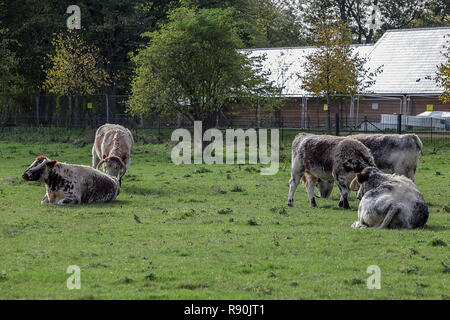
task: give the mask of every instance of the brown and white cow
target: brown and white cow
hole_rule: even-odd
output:
[[[92,166],[97,169],[102,165],[106,173],[119,179],[119,181],[128,169],[131,161],[130,156],[134,141],[131,132],[126,128],[120,125],[114,124],[105,124],[98,128],[96,132],[94,144],[92,150]]]
[[[352,224],[352,228],[365,228],[369,227],[382,228],[412,228],[423,227],[427,221],[429,215],[427,206],[421,193],[412,181],[404,176],[393,174],[386,174],[374,167],[368,167],[356,175],[356,181],[360,186],[359,193],[362,197],[358,210],[358,220]]]
[[[422,143],[419,137],[414,134],[359,134],[350,136],[350,138],[358,140],[366,146],[370,151],[375,161],[376,167],[386,173],[394,173],[405,176],[414,181],[419,159],[419,155],[422,148]],[[334,184],[332,180],[321,180],[316,182],[316,187],[318,188],[320,196],[325,198],[330,195]],[[305,186],[312,182],[307,176],[303,180]],[[351,189],[357,191],[356,183],[352,181]]]
[[[23,173],[22,178],[27,181],[38,181],[46,183],[46,194],[40,203],[63,204],[96,203],[109,202],[115,200],[120,191],[120,184],[118,179],[108,175],[88,166],[68,164],[49,159],[44,156],[38,156],[35,160]]]
[[[349,209],[348,196],[350,191],[349,186],[354,177],[357,172],[361,172],[366,167],[375,166],[374,160],[368,148],[358,141],[353,139],[326,135],[297,135],[292,144],[292,149],[291,178],[289,182],[290,187],[287,205],[293,206],[293,198],[297,187],[303,176],[307,174],[312,183],[307,183],[307,189],[310,205],[315,208],[316,204],[314,197],[314,186],[319,179],[324,180],[335,180],[340,190],[341,197],[338,206]]]

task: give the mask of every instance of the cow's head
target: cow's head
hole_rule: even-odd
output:
[[[55,160],[52,161],[44,156],[38,156],[34,161],[25,171],[22,175],[22,178],[27,181],[42,181],[48,176],[48,172],[50,168],[52,168],[56,165],[57,161]]]
[[[328,181],[330,180],[324,180],[318,179],[316,186],[318,190],[319,196],[321,198],[328,198],[330,195],[333,189],[334,184],[334,180]]]
[[[97,169],[99,169],[101,165],[103,165],[104,171],[107,174],[111,176],[116,177],[120,181],[122,176],[125,174],[126,168],[124,161],[120,158],[116,156],[112,156],[108,157],[105,155],[103,155],[103,160],[97,165]]]
[[[316,182],[314,186],[318,189],[318,197],[321,198],[328,198],[333,190],[334,182],[333,180],[330,181],[326,180],[311,178],[311,176],[307,175],[303,175],[301,179],[301,181],[307,188],[310,183],[314,183],[315,180]]]
[[[378,186],[380,182],[379,180],[383,174],[378,168],[374,167],[367,167],[361,172],[356,174],[356,176],[351,183],[350,186],[351,189],[357,191],[357,199],[361,200],[365,193]]]

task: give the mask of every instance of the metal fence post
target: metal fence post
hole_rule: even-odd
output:
[[[109,120],[109,101],[108,94],[105,94],[106,102],[106,123],[107,123],[111,122]]]
[[[397,119],[397,132],[398,134],[402,134],[402,114],[398,114]]]
[[[433,118],[430,117],[430,132],[431,144],[433,141]]]
[[[335,135],[338,136],[340,135],[340,132],[339,113],[336,113],[335,116]]]
[[[40,123],[39,103],[40,97],[41,96],[37,96],[35,97],[36,109],[36,120],[38,127]]]

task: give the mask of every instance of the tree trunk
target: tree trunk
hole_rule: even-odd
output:
[[[68,127],[71,128],[72,126],[72,96],[68,96],[68,109],[69,107],[68,114]]]
[[[74,122],[74,126],[77,127],[79,126],[80,113],[79,106],[79,96],[77,95],[75,95],[75,101],[73,111],[74,109],[74,118],[73,116]]]
[[[375,8],[378,4],[378,0],[374,0],[373,3],[373,8],[371,14],[371,22],[369,32],[366,38],[366,43],[372,43],[373,38],[375,30],[376,17],[376,13]]]

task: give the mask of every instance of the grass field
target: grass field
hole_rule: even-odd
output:
[[[173,165],[170,160],[171,142],[152,133],[141,133],[133,151],[131,167],[122,181],[122,191],[115,202],[104,204],[59,206],[39,204],[46,190],[43,184],[24,182],[20,176],[37,155],[44,154],[50,158],[64,162],[90,165],[93,132],[39,129],[0,132],[0,299],[450,299],[449,221],[450,213],[450,145],[434,148],[426,143],[415,180],[429,206],[430,217],[425,228],[416,230],[354,230],[349,227],[357,218],[357,202],[353,193],[349,212],[337,207],[338,191],[335,187],[330,199],[317,199],[318,208],[309,208],[304,187],[299,186],[295,198],[295,208],[286,207],[290,169],[289,145],[283,149],[280,172],[272,177],[259,175],[259,165]],[[68,290],[66,285],[68,265],[78,265],[81,270],[81,290]],[[368,290],[366,284],[370,264],[381,268],[381,290]],[[133,215],[138,215],[142,223],[134,221]]]

